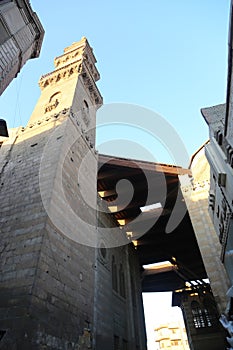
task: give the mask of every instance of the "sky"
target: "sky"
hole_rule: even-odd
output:
[[[27,62],[18,76],[1,96],[0,104],[1,118],[7,119],[8,127],[25,126],[40,94],[38,83],[40,76],[53,70],[53,58],[62,54],[64,48],[86,36],[94,51],[97,61],[97,67],[101,76],[98,87],[106,104],[132,105],[136,109],[145,108],[141,118],[145,123],[145,128],[140,130],[132,122],[126,128],[122,120],[115,124],[111,121],[106,128],[97,128],[97,148],[103,153],[112,153],[124,157],[152,159],[162,163],[170,163],[175,158],[173,146],[167,141],[171,139],[176,144],[180,139],[189,158],[208,138],[208,129],[200,113],[201,108],[225,102],[226,91],[228,35],[230,0],[117,0],[82,1],[71,0],[61,3],[56,0],[31,0],[32,7],[37,13],[45,29],[45,35],[40,57]],[[160,123],[155,124],[156,131],[150,132],[152,125],[146,111],[152,111],[157,117],[158,113],[166,123],[167,139],[161,137]],[[162,310],[148,316],[147,324],[151,323]],[[131,147],[126,147],[124,141],[118,142],[119,138],[131,142]],[[101,114],[101,109],[97,117],[97,124]],[[152,295],[148,297],[152,303]],[[167,304],[165,300],[160,305]],[[152,345],[148,349],[154,349]]]
[[[53,70],[53,58],[62,54],[64,48],[86,36],[94,50],[97,61],[97,66],[101,76],[98,86],[106,104],[113,103],[125,103],[144,107],[157,113],[171,125],[182,141],[189,157],[208,139],[208,129],[200,113],[201,108],[224,102],[226,93],[228,24],[230,0],[148,0],[140,1],[136,0],[118,1],[101,0],[97,2],[92,0],[81,1],[67,0],[65,6],[60,6],[58,1],[31,0],[31,5],[38,15],[45,29],[45,36],[40,57],[27,62],[22,71],[7,89],[1,97],[0,109],[2,118],[6,119],[10,127],[26,124],[40,94],[38,83],[40,76]],[[151,152],[156,161],[164,163],[172,162],[165,152],[160,151],[160,144],[166,142],[151,143],[145,135],[134,134],[135,128],[133,125],[128,133],[135,142]],[[104,145],[106,135],[115,139],[121,134],[121,126],[115,127],[111,132],[106,129],[101,133],[97,128],[97,139],[99,151],[107,153],[112,151],[108,144]],[[149,159],[151,156],[137,154],[134,146],[127,147],[116,145],[112,152],[123,156]]]
[[[146,325],[147,333],[147,342],[148,350],[159,350],[159,345],[155,341],[155,336],[154,329],[164,323],[170,322],[175,321],[173,322],[179,321],[180,324],[184,324],[181,309],[178,307],[171,307],[172,293],[168,292],[163,293],[144,293],[143,296],[144,309]]]

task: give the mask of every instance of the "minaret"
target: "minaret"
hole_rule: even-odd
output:
[[[95,138],[93,131],[96,125],[95,112],[102,104],[102,97],[95,83],[100,78],[99,73],[95,66],[96,60],[92,50],[86,38],[84,36],[81,40],[64,49],[64,53],[54,59],[55,70],[42,76],[39,82],[41,91],[41,95],[30,118],[28,125],[30,128],[34,126],[48,121],[62,111],[67,110],[76,117],[81,131],[86,132],[92,130],[92,134],[91,141],[94,146]]]
[[[41,95],[26,128],[19,128],[1,149],[1,168],[0,173],[1,181],[0,204],[1,219],[0,266],[1,275],[0,284],[0,348],[5,349],[88,349],[92,348],[95,280],[96,242],[96,190],[97,157],[94,146],[95,138],[95,112],[102,103],[102,98],[95,84],[99,77],[95,64],[96,60],[86,38],[82,38],[80,42],[75,43],[64,50],[64,54],[55,59],[55,70],[43,76],[40,80]]]

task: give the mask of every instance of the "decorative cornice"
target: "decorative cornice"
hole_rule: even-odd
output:
[[[101,103],[102,99],[101,95],[96,87],[94,87],[95,83],[100,77],[98,70],[95,66],[96,60],[94,56],[91,48],[86,38],[82,38],[80,42],[73,44],[65,49],[63,55],[59,56],[54,59],[54,64],[56,69],[54,71],[44,75],[40,78],[39,85],[42,90],[48,86],[57,83],[61,79],[68,79],[71,75],[75,74],[77,75],[81,73],[83,74],[84,82],[87,86],[91,94],[92,100],[96,103]]]
[[[86,64],[85,60],[82,65],[82,76],[85,87],[87,88],[90,94],[92,100],[94,104],[99,105],[100,105],[103,103],[103,99],[96,85],[91,73],[90,72],[87,65]]]
[[[82,68],[81,63],[81,59],[80,59],[75,62],[73,62],[61,68],[57,69],[54,71],[42,76],[39,82],[39,85],[41,89],[42,90],[48,86],[51,85],[55,84],[61,79],[66,79],[70,78],[70,76],[74,74],[76,75],[80,74]]]
[[[23,130],[27,130],[36,127],[36,126],[44,124],[50,121],[57,120],[62,117],[67,117],[69,114],[70,109],[68,108],[64,108],[63,110],[58,113],[48,115],[43,118],[37,120],[36,122],[28,124],[26,128]]]
[[[205,180],[203,181],[190,181],[190,184],[185,186],[181,186],[183,192],[188,192],[193,191],[191,192],[196,193],[202,191],[209,191],[210,183],[210,181],[209,180]]]

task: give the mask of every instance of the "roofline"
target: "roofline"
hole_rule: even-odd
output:
[[[196,153],[193,153],[190,159],[190,163],[189,164],[188,169],[191,169],[191,166],[194,159],[197,154],[211,141],[209,139],[203,143],[195,152]]]
[[[171,174],[176,175],[182,175],[187,174],[191,175],[191,173],[190,169],[182,168],[181,166],[169,165],[171,164],[158,163],[142,160],[112,156],[112,155],[99,154],[99,161],[104,161],[104,163],[108,162],[113,164],[117,166],[136,168],[140,167],[144,170],[151,171],[155,171],[163,173]]]

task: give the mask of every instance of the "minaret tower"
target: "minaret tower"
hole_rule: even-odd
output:
[[[95,115],[96,109],[102,105],[102,97],[95,83],[100,78],[99,73],[95,66],[96,60],[92,50],[86,38],[84,36],[81,40],[64,49],[64,53],[54,59],[55,70],[42,76],[39,82],[41,90],[41,95],[32,114],[28,124],[30,128],[52,118],[63,110],[68,110],[77,117],[78,113],[78,124],[82,132],[90,131],[95,129],[96,123]],[[95,144],[95,138],[92,131],[92,138],[91,142]]]
[[[0,266],[1,275],[0,284],[0,349],[22,349],[26,350],[43,349],[92,349],[95,279],[96,270],[95,266],[96,252],[93,233],[96,227],[96,217],[95,206],[97,194],[96,184],[97,164],[97,156],[94,148],[96,111],[102,103],[102,98],[95,83],[100,77],[95,65],[96,61],[91,48],[86,38],[82,38],[79,42],[73,44],[64,50],[64,54],[55,59],[55,70],[41,77],[40,82],[41,94],[26,128],[15,129],[1,148],[1,158],[0,175],[1,181],[0,204],[1,219]]]

